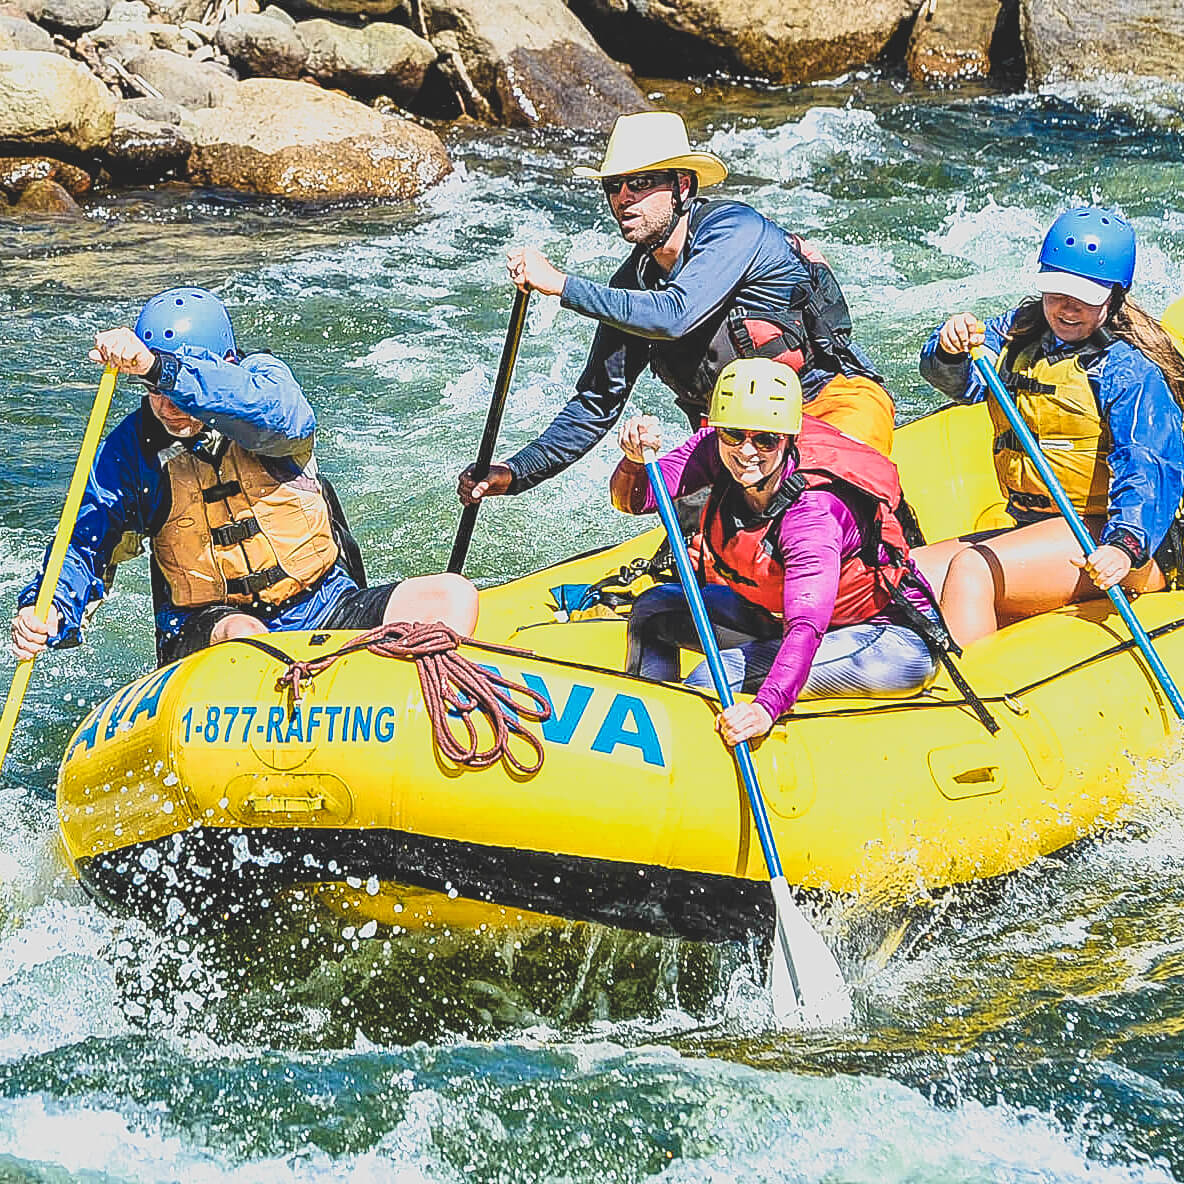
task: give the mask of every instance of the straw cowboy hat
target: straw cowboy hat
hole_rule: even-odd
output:
[[[643,112],[619,117],[616,121],[609,139],[603,161],[599,169],[580,166],[574,169],[575,176],[598,179],[641,172],[678,169],[696,174],[700,189],[724,181],[728,173],[726,165],[712,153],[691,151],[684,122],[679,114],[671,112]]]

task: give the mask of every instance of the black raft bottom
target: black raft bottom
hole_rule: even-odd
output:
[[[767,882],[645,865],[474,844],[386,829],[198,828],[78,861],[79,874],[85,888],[106,906],[170,928],[181,922],[214,927],[249,919],[269,909],[274,894],[286,888],[376,878],[382,883],[455,893],[467,899],[662,936],[701,941],[737,941],[773,930],[774,909]]]

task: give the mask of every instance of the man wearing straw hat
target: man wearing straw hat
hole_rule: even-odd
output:
[[[510,279],[521,290],[561,296],[562,305],[600,322],[574,397],[538,437],[476,482],[469,468],[459,477],[458,494],[467,505],[484,496],[523,492],[560,471],[590,450],[618,420],[633,386],[647,365],[675,394],[693,429],[698,429],[718,372],[735,357],[769,357],[791,366],[799,373],[809,412],[888,454],[891,447],[894,409],[891,397],[867,356],[852,341],[849,311],[833,272],[817,250],[739,201],[701,199],[697,193],[726,179],[728,169],[715,154],[691,150],[682,117],[673,112],[644,112],[617,119],[600,169],[577,167],[575,175],[599,180],[624,239],[634,247],[630,257],[606,285],[558,271],[536,248],[514,247],[507,256]]]

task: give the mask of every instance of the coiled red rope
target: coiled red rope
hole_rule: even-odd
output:
[[[289,687],[294,700],[300,701],[303,686],[344,655],[365,650],[382,657],[411,659],[415,663],[436,747],[445,758],[470,768],[483,769],[503,760],[521,774],[533,774],[541,768],[545,753],[541,739],[523,726],[522,719],[541,722],[551,718],[551,705],[543,695],[481,667],[456,651],[461,641],[471,642],[440,622],[393,622],[362,634],[333,652],[311,660],[292,662],[276,684],[277,691]],[[472,717],[475,711],[484,716],[494,739],[486,749],[478,749],[478,731]],[[510,749],[511,736],[521,737],[534,754],[533,764],[522,761]],[[448,722],[449,712],[461,719],[468,741],[463,745]],[[482,643],[482,649],[521,656],[528,651]],[[524,703],[514,696],[524,696],[530,703]]]

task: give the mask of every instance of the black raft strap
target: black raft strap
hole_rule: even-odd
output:
[[[260,591],[275,584],[286,577],[287,573],[280,566],[276,565],[266,569],[250,573],[246,576],[241,578],[233,578],[227,581],[227,595],[255,595]]]
[[[1001,728],[990,712],[982,698],[975,692],[959,669],[954,659],[963,652],[950,633],[936,601],[923,581],[917,579],[910,570],[905,577],[905,581],[922,591],[936,615],[936,620],[921,612],[905,594],[900,586],[889,585],[892,604],[904,617],[908,625],[924,639],[945,669],[955,687],[990,734],[995,735]]]
[[[256,518],[251,517],[236,521],[222,526],[211,528],[211,537],[216,546],[225,547],[241,543],[261,532],[260,526]]]

